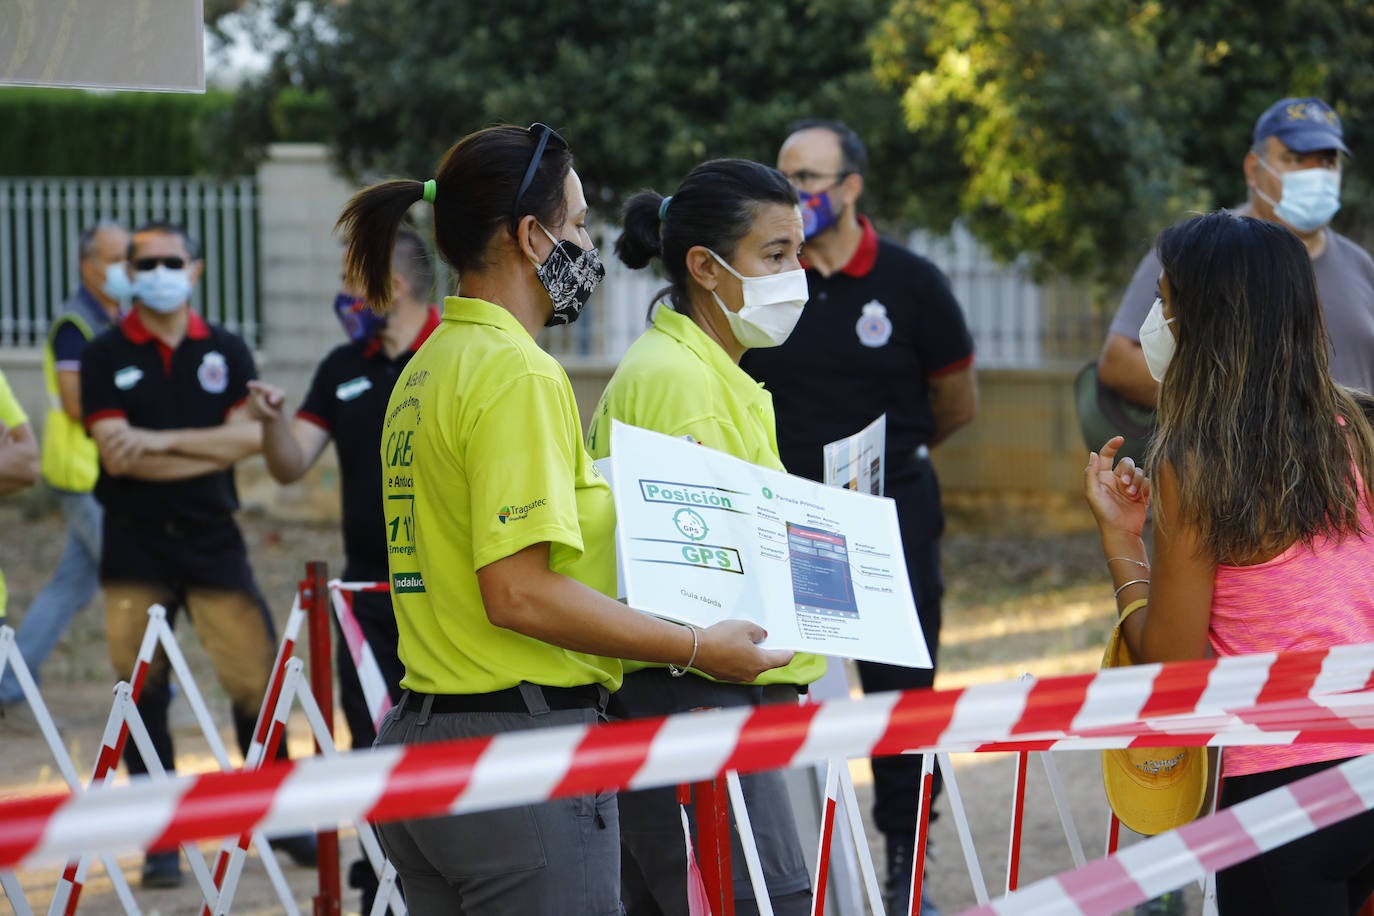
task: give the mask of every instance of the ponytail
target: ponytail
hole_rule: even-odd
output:
[[[392,180],[368,187],[354,195],[345,207],[334,228],[342,232],[346,248],[344,263],[344,281],[360,288],[367,303],[377,314],[387,314],[391,304],[391,277],[393,254],[399,230],[409,208],[424,198],[425,183],[413,180]]]

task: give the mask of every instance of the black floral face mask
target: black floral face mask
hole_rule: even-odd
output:
[[[550,297],[554,310],[545,327],[569,324],[576,320],[593,292],[605,276],[605,269],[599,258],[598,249],[583,249],[569,240],[558,240],[541,225],[541,229],[555,246],[545,262],[536,268],[537,275]]]

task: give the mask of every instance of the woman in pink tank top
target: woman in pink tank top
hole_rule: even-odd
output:
[[[1157,428],[1147,460],[1149,477],[1132,457],[1118,456],[1119,436],[1089,457],[1084,490],[1095,515],[1120,610],[1139,604],[1122,629],[1133,658],[1147,663],[1374,642],[1374,530],[1366,481],[1374,480],[1374,432],[1367,417],[1374,400],[1336,385],[1329,376],[1327,340],[1308,251],[1294,234],[1274,223],[1219,212],[1188,220],[1162,232],[1156,244],[1162,266],[1156,302],[1141,329],[1141,345],[1152,375],[1161,382]],[[1355,914],[1374,891],[1374,813],[1367,812],[1218,873],[1218,902],[1221,914]],[[1374,746],[1353,744],[1231,748],[1223,754],[1223,808],[1356,756],[1374,751]],[[1153,496],[1154,557],[1147,556],[1141,532]]]

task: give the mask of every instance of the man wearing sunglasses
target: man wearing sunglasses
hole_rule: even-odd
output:
[[[100,470],[94,493],[105,509],[100,572],[106,600],[106,628],[111,660],[120,679],[131,679],[151,604],[167,607],[170,621],[184,607],[230,701],[240,749],[247,752],[275,656],[276,630],[250,569],[245,544],[232,514],[239,507],[232,465],[260,450],[261,428],[247,413],[248,382],[257,376],[253,356],[241,338],[193,313],[188,302],[204,268],[185,229],[169,223],[148,223],[135,231],[127,251],[134,306],[121,322],[88,344],[81,363],[81,401],[85,422],[99,450]],[[167,659],[159,654],[148,672],[138,705],[164,770],[175,769],[167,715],[170,698]],[[144,887],[172,887],[182,882],[178,852],[148,853],[142,876]],[[315,864],[314,841],[308,835],[276,842],[300,864]],[[141,755],[130,741],[124,758],[130,774],[147,772]]]

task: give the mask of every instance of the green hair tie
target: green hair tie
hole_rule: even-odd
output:
[[[423,182],[423,186],[422,199],[426,202],[433,204],[437,194],[437,183],[435,179],[430,179]]]
[[[660,222],[665,220],[669,206],[673,198],[671,194],[663,199],[658,210],[658,217]]]

